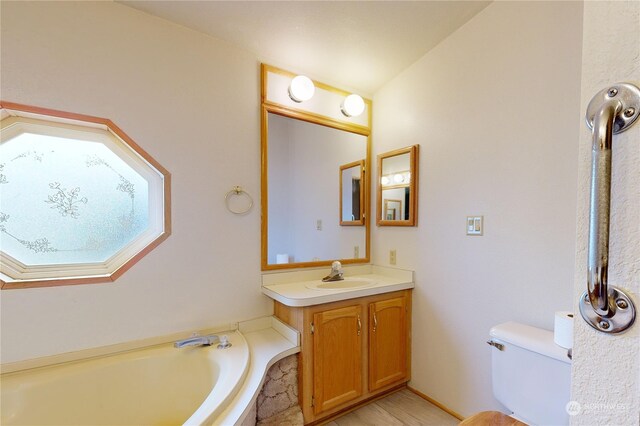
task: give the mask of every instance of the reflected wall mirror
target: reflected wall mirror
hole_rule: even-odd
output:
[[[341,111],[341,105],[350,93],[313,80],[315,91],[310,99],[302,100],[290,92],[291,84],[296,74],[263,64],[261,68],[262,93],[262,182],[261,186],[262,222],[262,270],[268,270],[330,265],[335,259],[345,263],[368,263],[370,256],[370,225],[369,198],[370,179],[366,167],[370,162],[370,120],[371,102],[366,100],[363,114],[350,116]]]
[[[363,213],[364,203],[364,193],[363,189],[365,160],[360,160],[340,166],[339,180],[340,186],[340,225],[345,226],[360,226],[364,225],[364,217]]]
[[[418,166],[419,144],[378,155],[377,167],[378,171],[377,188],[377,216],[376,223],[380,226],[417,226],[418,188]]]

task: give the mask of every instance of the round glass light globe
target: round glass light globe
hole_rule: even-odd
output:
[[[351,94],[345,98],[341,106],[342,113],[348,117],[355,117],[360,115],[364,112],[365,106],[364,101],[362,97],[356,94]]]
[[[404,176],[401,174],[395,174],[393,178],[395,183],[400,183],[404,182]]]
[[[382,178],[381,176],[381,184],[384,185],[388,185],[390,182],[389,178],[387,176],[383,176]]]
[[[298,75],[292,79],[289,88],[289,95],[292,100],[299,103],[311,99],[313,96],[315,91],[315,87],[311,79],[307,77],[302,75]]]

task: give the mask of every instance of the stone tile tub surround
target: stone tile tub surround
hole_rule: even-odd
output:
[[[252,426],[256,424],[256,409],[258,396],[266,380],[269,369],[276,363],[282,359],[297,354],[300,350],[300,337],[298,332],[283,323],[275,317],[265,317],[259,319],[240,324],[239,330],[243,333],[251,349],[251,356],[249,369],[241,388],[225,410],[215,420],[214,424]]]
[[[258,426],[300,426],[304,424],[303,415],[300,406],[294,406],[276,415],[262,421],[258,422]]]
[[[279,361],[272,366],[267,373],[265,381],[257,400],[257,416],[256,418],[259,423],[271,418],[282,413],[287,410],[298,405],[298,355],[291,355]]]

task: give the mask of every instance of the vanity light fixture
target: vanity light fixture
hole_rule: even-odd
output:
[[[341,110],[344,115],[348,117],[356,117],[360,115],[364,112],[365,106],[364,101],[362,97],[356,94],[352,94],[347,96],[344,100],[341,105]]]
[[[385,175],[380,178],[380,182],[382,186],[386,186],[403,185],[411,183],[411,175],[410,171],[401,171],[403,172],[392,173]]]
[[[298,75],[292,79],[288,90],[289,96],[294,102],[300,103],[308,100],[312,98],[315,91],[315,87],[311,79],[303,75]]]

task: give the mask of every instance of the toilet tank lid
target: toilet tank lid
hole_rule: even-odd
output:
[[[567,349],[561,347],[554,342],[554,334],[552,331],[541,329],[527,325],[514,322],[507,322],[494,326],[490,331],[490,336],[505,343],[511,344],[558,360],[567,363],[572,363],[567,354]]]

